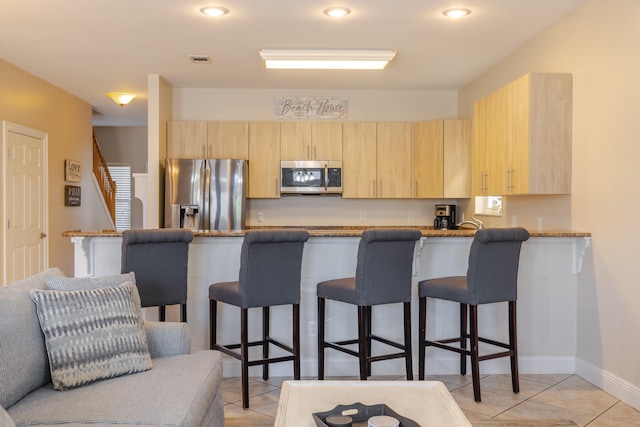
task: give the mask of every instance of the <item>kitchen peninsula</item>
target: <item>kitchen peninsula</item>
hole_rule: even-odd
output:
[[[575,371],[578,289],[583,256],[591,241],[590,233],[567,231],[531,231],[531,239],[523,244],[520,260],[518,306],[518,331],[521,373],[571,373]],[[316,284],[321,281],[354,275],[359,237],[364,227],[306,227],[312,235],[304,248],[301,290],[301,322],[302,376],[316,376]],[[195,238],[190,247],[188,273],[188,308],[192,350],[208,348],[209,324],[208,285],[217,282],[237,280],[243,232],[214,232],[194,232]],[[428,278],[466,274],[468,256],[474,230],[435,230],[431,227],[416,227],[422,230],[422,238],[416,245],[413,270],[414,294],[412,306],[412,331],[417,341],[417,282]],[[74,243],[74,275],[78,277],[116,274],[120,272],[121,233],[113,231],[69,231],[62,234]],[[429,314],[439,320],[427,319],[430,336],[456,335],[459,307],[452,302],[429,300]],[[356,310],[345,304],[332,304],[327,315],[328,321],[334,324],[326,330],[335,331],[335,340],[355,337]],[[497,304],[480,308],[481,323],[487,329],[480,332],[490,338],[503,339],[507,333],[507,305]],[[403,333],[385,325],[398,324],[402,315],[401,305],[374,307],[374,322],[381,336],[399,339]],[[459,358],[430,347],[427,354],[427,373],[457,373]],[[237,342],[240,335],[235,308],[225,305],[219,309],[222,342]],[[358,371],[357,362],[337,352],[327,352],[327,375],[355,375]],[[274,307],[271,334],[286,341],[290,339],[290,310],[286,307]],[[401,361],[390,360],[374,366],[374,374],[403,374],[404,368]],[[509,373],[508,359],[483,362],[483,373]],[[260,311],[250,312],[250,339],[254,339],[260,331]],[[225,362],[225,376],[239,375],[239,363],[228,358]],[[273,376],[290,376],[290,365],[282,364],[271,367]],[[157,310],[145,309],[146,318],[155,320]],[[168,308],[167,315],[169,320],[177,320],[177,313]],[[417,346],[414,346],[414,363],[417,370]]]

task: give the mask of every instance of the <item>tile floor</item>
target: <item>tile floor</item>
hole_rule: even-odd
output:
[[[520,375],[520,393],[516,395],[511,393],[510,375],[487,375],[482,377],[482,403],[476,403],[473,399],[473,392],[470,376],[445,375],[447,376],[431,376],[426,379],[443,381],[460,407],[471,422],[477,421],[521,418],[538,419],[570,419],[580,426],[599,427],[624,426],[640,426],[640,412],[620,401],[575,375]],[[264,381],[259,377],[250,379],[250,409],[242,410],[240,378],[225,378],[221,385],[225,406],[225,419],[233,419],[233,427],[263,425],[273,423],[276,414],[281,385],[283,381],[291,378],[274,378]],[[370,377],[376,380],[403,380],[405,377]],[[346,379],[353,380],[358,378],[326,378],[329,379]]]

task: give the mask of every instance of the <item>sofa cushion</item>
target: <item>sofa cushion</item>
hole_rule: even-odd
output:
[[[49,366],[42,332],[37,318],[35,305],[29,296],[29,290],[34,289],[46,289],[45,278],[49,276],[60,276],[64,274],[57,268],[52,268],[26,279],[14,283],[5,287],[0,287],[0,406],[8,408],[31,391],[42,386],[50,381]]]
[[[107,276],[87,277],[79,278],[72,277],[50,276],[46,277],[46,282],[49,289],[66,291],[81,290],[89,290],[101,288],[107,286],[115,286],[124,284],[130,282],[136,284],[134,272],[120,274]],[[144,317],[142,311],[140,296],[137,288],[135,285],[132,295],[132,299],[137,311],[141,324],[144,323]]]
[[[152,367],[145,333],[132,297],[135,287],[131,282],[118,286],[106,287],[90,290],[66,291],[42,290],[32,290],[29,294],[36,304],[38,317],[43,331],[50,364],[53,387],[57,390],[66,390],[88,384],[95,381],[147,370]]]
[[[14,422],[7,412],[0,405],[0,426],[5,427],[15,427],[15,423]]]
[[[98,382],[87,386],[64,392],[55,392],[50,384],[33,392],[8,410],[17,426],[33,425],[101,425],[105,424],[195,427],[204,426],[206,413],[214,404],[222,377],[222,356],[219,351],[203,350],[190,354],[152,360],[155,368],[148,371]]]

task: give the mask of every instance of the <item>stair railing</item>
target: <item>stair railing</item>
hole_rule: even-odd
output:
[[[116,220],[116,182],[112,179],[108,169],[107,164],[101,152],[94,131],[93,136],[93,171],[110,214],[114,224]]]

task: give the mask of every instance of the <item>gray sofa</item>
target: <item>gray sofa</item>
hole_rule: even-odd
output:
[[[29,294],[31,289],[47,289],[45,278],[49,276],[63,276],[59,269],[49,269],[37,275],[4,287],[0,287],[0,427],[27,426],[99,426],[108,425],[131,426],[137,425],[158,426],[224,426],[223,400],[219,387],[222,376],[221,352],[205,350],[189,354],[189,337],[186,324],[176,323],[145,322],[144,327],[152,363],[150,370],[97,381],[87,385],[64,391],[53,390],[46,346],[35,305]]]

